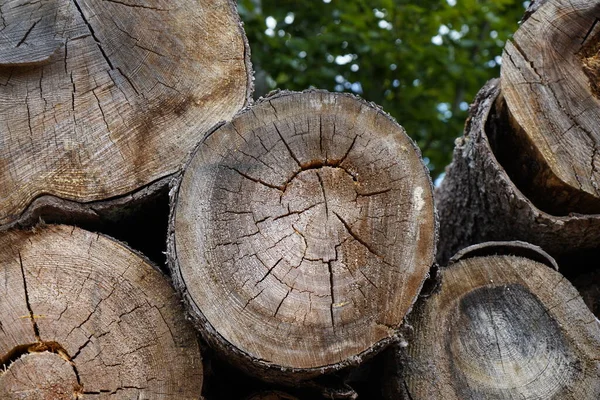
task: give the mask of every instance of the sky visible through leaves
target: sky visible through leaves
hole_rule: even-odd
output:
[[[528,2],[509,0],[480,1],[476,0],[407,1],[399,0],[306,0],[238,0],[238,6],[250,44],[256,82],[255,97],[259,97],[274,89],[302,90],[312,87],[341,92],[351,92],[380,105],[400,123],[417,143],[434,180],[439,178],[451,160],[454,140],[462,134],[470,103],[479,89],[490,79],[498,76],[504,44],[515,32]]]

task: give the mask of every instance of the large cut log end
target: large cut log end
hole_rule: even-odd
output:
[[[128,1],[41,1],[9,0],[2,3],[2,34],[0,38],[0,116],[0,227],[30,223],[29,215],[47,208],[69,209],[70,213],[91,215],[108,203],[114,209],[120,206],[119,200],[133,194],[144,195],[165,187],[166,179],[177,171],[207,130],[220,121],[230,119],[251,99],[252,77],[247,41],[233,0],[152,0],[139,3]]]
[[[48,226],[31,231],[11,231],[0,234],[0,274],[3,278],[0,292],[0,399],[75,399],[108,396],[120,399],[143,398],[183,399],[199,399],[202,386],[202,363],[194,329],[185,319],[179,299],[164,277],[145,260],[122,245],[108,238],[75,228],[63,226]]]
[[[418,306],[410,317],[415,333],[407,348],[407,359],[403,368],[405,387],[412,399],[460,399],[493,398],[501,399],[522,398],[598,399],[600,395],[600,323],[588,309],[573,286],[552,267],[526,258],[509,255],[480,256],[466,251],[456,263],[442,270],[442,289]]]
[[[433,262],[436,234],[431,182],[417,149],[402,128],[380,110],[351,96],[317,91],[300,93],[283,92],[265,99],[213,132],[202,142],[189,163],[173,198],[169,252],[170,264],[176,283],[185,295],[193,315],[209,341],[250,370],[274,370],[293,379],[301,379],[355,364],[394,339],[396,330],[411,307]]]

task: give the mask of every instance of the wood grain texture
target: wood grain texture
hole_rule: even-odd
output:
[[[35,400],[70,400],[85,398],[75,372],[69,361],[56,354],[49,352],[34,353],[16,359],[10,366],[10,368],[0,376],[0,398],[4,399]]]
[[[8,231],[0,235],[0,364],[0,398],[5,399],[94,399],[98,398],[199,399],[202,386],[202,364],[194,329],[185,319],[180,301],[164,277],[143,259],[121,244],[99,235],[66,226],[46,226],[33,231]]]
[[[520,150],[528,153],[536,167],[528,166],[533,191],[543,201],[545,196],[552,198],[552,204],[547,206],[551,213],[563,215],[571,212],[600,214],[600,159],[598,152],[600,141],[600,40],[600,4],[593,0],[557,0],[544,3],[521,26],[512,39],[506,43],[501,71],[501,87],[515,135],[520,135]]]
[[[49,197],[86,205],[124,196],[157,182],[176,171],[206,131],[217,122],[230,119],[251,97],[251,72],[247,42],[233,1],[150,0],[146,1],[86,0],[65,0],[39,1],[10,0],[0,3],[0,185],[3,189],[0,198],[0,225],[14,224],[32,202]]]
[[[556,399],[591,400],[600,397],[600,323],[588,309],[577,292],[563,276],[545,265],[521,257],[499,255],[463,259],[441,271],[443,284],[440,291],[416,307],[410,318],[415,333],[407,348],[408,357],[403,370],[410,399]]]
[[[355,364],[394,338],[397,328],[413,304],[432,263],[436,236],[436,226],[430,179],[414,144],[400,127],[378,108],[350,96],[319,91],[300,93],[282,92],[267,98],[236,116],[233,121],[212,132],[201,144],[187,166],[180,185],[173,190],[169,255],[175,283],[184,293],[192,314],[210,342],[250,370],[272,369],[282,374],[300,379]]]

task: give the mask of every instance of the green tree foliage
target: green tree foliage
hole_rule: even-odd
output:
[[[438,176],[451,158],[454,139],[462,133],[469,102],[488,79],[499,76],[500,57],[505,42],[516,30],[526,4],[516,0],[448,0],[444,1],[368,0],[239,0],[238,5],[250,43],[256,78],[256,96],[260,96],[273,89],[303,90],[311,86],[330,90],[352,92],[380,105],[403,125],[411,137],[417,142],[434,177]]]

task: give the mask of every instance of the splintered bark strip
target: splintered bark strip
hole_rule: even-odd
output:
[[[437,207],[440,219],[440,239],[438,249],[438,262],[445,264],[452,255],[465,246],[486,241],[521,240],[538,245],[553,256],[596,248],[600,242],[600,215],[571,214],[563,216],[553,215],[537,207],[517,186],[514,180],[519,180],[519,174],[509,174],[511,159],[520,158],[519,150],[510,145],[514,133],[506,120],[505,107],[499,89],[498,80],[492,80],[482,88],[475,100],[465,127],[465,135],[457,140],[452,162],[440,187],[436,192]]]
[[[508,255],[465,258],[441,270],[442,283],[441,290],[416,306],[408,321],[414,328],[414,336],[406,349],[407,355],[402,368],[405,385],[409,398],[414,400],[491,399],[555,399],[594,400],[600,398],[600,323],[585,305],[574,287],[554,269],[530,259]]]
[[[418,150],[400,126],[378,108],[351,96],[313,90],[300,93],[280,92],[241,112],[233,121],[215,130],[201,143],[186,168],[179,186],[173,189],[169,247],[170,265],[176,285],[183,293],[195,321],[209,341],[237,364],[265,379],[275,375],[282,379],[301,380],[357,363],[393,340],[396,330],[414,302],[433,261],[436,233],[431,182]]]
[[[0,234],[0,317],[0,399],[80,399],[108,397],[118,399],[199,399],[202,387],[202,363],[194,329],[186,320],[178,297],[163,276],[143,259],[121,244],[103,236],[67,226],[47,226],[31,231],[10,231]]]
[[[133,194],[144,197],[166,187],[168,179],[184,162],[189,153],[208,130],[217,122],[229,119],[244,106],[251,95],[251,70],[247,43],[233,0],[155,0],[143,1],[56,0],[50,1],[8,0],[1,3],[0,73],[0,226],[30,223],[41,214],[61,217],[60,210],[67,208],[70,213],[93,216],[106,205],[113,211]]]
[[[555,215],[566,215],[571,212],[593,214],[600,214],[600,129],[600,10],[600,2],[593,0],[557,0],[544,3],[522,25],[505,47],[501,72],[501,89],[506,102],[508,117],[513,130],[513,152],[521,152],[518,157],[513,158],[514,175],[518,175],[522,190],[540,208]]]

